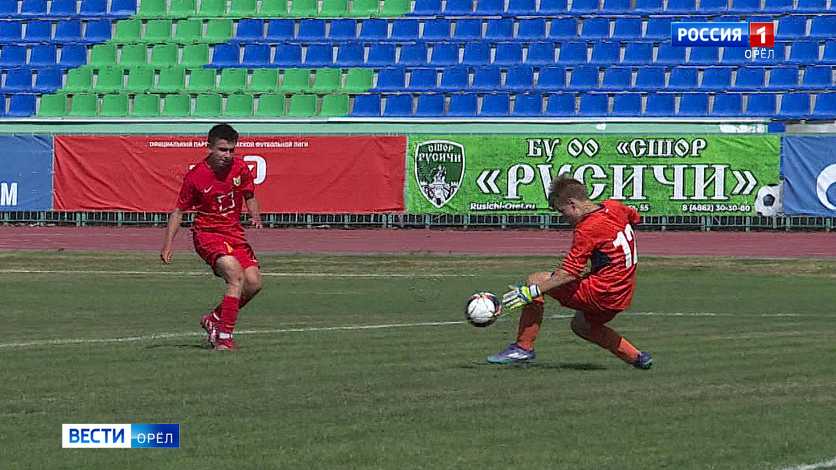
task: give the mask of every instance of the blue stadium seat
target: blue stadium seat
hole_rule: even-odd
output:
[[[555,45],[551,42],[536,42],[530,44],[527,51],[526,63],[530,65],[549,65],[554,64],[555,50]]]
[[[711,115],[716,116],[739,116],[743,114],[742,95],[734,93],[722,93],[715,96]]]
[[[506,13],[507,15],[512,17],[525,16],[532,16],[536,15],[536,0],[509,0],[509,4]]]
[[[57,49],[55,45],[49,44],[34,45],[30,51],[30,55],[28,64],[33,67],[51,67],[57,65]]]
[[[715,65],[720,63],[720,51],[719,47],[690,47],[690,56],[688,60],[688,64],[693,65]]]
[[[628,39],[632,40],[642,38],[642,20],[639,18],[616,18],[612,38],[615,39]]]
[[[818,52],[819,46],[817,42],[806,42],[798,41],[792,43],[789,57],[786,62],[797,64],[816,64],[818,61]],[[777,46],[776,48],[776,56],[778,55]]]
[[[558,117],[575,116],[575,107],[576,95],[567,93],[567,94],[559,93],[557,94],[552,94],[547,97],[547,102],[545,114],[549,116]]]
[[[826,64],[836,64],[836,41],[830,40],[825,43],[824,52],[822,56],[821,63]]]
[[[827,11],[826,4],[826,0],[798,0],[795,12],[816,13],[821,13]]]
[[[570,12],[574,14],[585,14],[594,13],[599,11],[599,0],[573,0]]]
[[[538,12],[538,15],[543,16],[552,16],[565,15],[568,11],[568,4],[567,0],[541,0]]]
[[[50,42],[51,38],[51,30],[52,26],[50,21],[34,20],[30,20],[27,25],[22,42],[35,43],[44,42],[42,43]]]
[[[435,19],[424,23],[423,38],[425,40],[448,40],[451,36],[451,24],[450,20],[442,19]]]
[[[33,88],[33,92],[38,93],[50,93],[62,87],[62,76],[61,69],[57,68],[41,68],[43,69],[38,69]]]
[[[577,20],[574,18],[556,18],[551,21],[551,28],[549,32],[549,38],[560,40],[564,39],[573,40],[578,37],[578,29]]]
[[[419,20],[403,19],[396,19],[393,23],[391,39],[396,40],[417,40],[419,36]]]
[[[473,11],[473,6],[471,0],[447,0],[446,5],[444,11],[444,16],[457,16],[470,15]]]
[[[299,24],[299,28],[297,36],[298,39],[307,40],[324,40],[326,37],[326,24],[325,20],[319,19],[302,19]]]
[[[381,19],[367,19],[363,20],[359,38],[367,40],[382,40],[387,38],[388,34],[388,21]],[[334,23],[332,23],[331,27],[333,32]]]
[[[525,92],[532,90],[534,87],[534,71],[532,67],[524,65],[519,65],[508,69],[506,76],[506,80],[505,87],[512,91]],[[542,69],[541,71],[541,78],[542,76]]]
[[[676,65],[685,64],[685,56],[686,48],[673,46],[669,43],[664,43],[659,46],[656,59],[654,64],[661,65]]]
[[[36,96],[33,94],[11,94],[9,104],[9,109],[5,116],[9,117],[27,117],[32,116],[35,112]]]
[[[808,89],[827,89],[836,88],[833,79],[833,70],[832,66],[813,66],[806,68],[803,77],[801,87]]]
[[[671,26],[672,18],[649,18],[647,28],[644,38],[646,39],[669,40],[671,32]]]
[[[727,11],[734,13],[744,13],[744,14],[757,12],[761,12],[760,4],[760,0],[732,0],[732,7]],[[789,11],[788,9],[783,11]]]
[[[765,69],[758,67],[741,67],[737,72],[737,74],[734,89],[739,90],[762,90],[765,86]]]
[[[4,93],[32,93],[33,75],[32,69],[28,68],[19,68],[10,70],[6,74],[5,83],[0,91]]]
[[[444,116],[444,96],[440,94],[423,94],[418,96],[416,110],[414,116],[419,117],[437,117]]]
[[[565,74],[566,76],[565,68],[561,66],[550,66],[541,68],[540,70],[537,87],[539,89],[549,91],[566,89],[566,85]]]
[[[637,43],[628,43],[625,49],[624,56],[622,60],[622,64],[629,65],[647,65],[653,62],[653,43]]]
[[[561,44],[558,58],[558,62],[565,65],[574,64],[583,64],[587,63],[587,44],[582,42],[565,42]]]
[[[625,93],[623,94],[618,94],[614,96],[613,105],[613,109],[610,115],[619,117],[628,116],[641,116],[641,95],[634,93]]]
[[[447,43],[436,43],[432,50],[430,63],[434,65],[454,65],[459,63],[458,58],[459,52],[459,48],[457,44]]]
[[[451,92],[460,91],[466,91],[469,87],[469,73],[467,67],[459,66],[461,67],[452,67],[448,68],[443,71],[439,87],[440,90]]]
[[[704,116],[708,115],[708,95],[699,93],[687,93],[682,95],[679,105],[679,110],[677,114],[679,116]]]
[[[377,81],[376,86],[371,90],[376,91],[401,91],[407,89],[406,84],[406,76],[405,69],[401,67],[394,67],[381,69],[377,76]]]
[[[302,58],[302,49],[300,44],[280,44],[276,46],[273,62],[273,66],[288,67],[296,67],[301,66]]]
[[[69,44],[61,47],[58,65],[65,68],[73,68],[85,64],[87,60],[86,57],[87,51],[85,46],[80,44]]]
[[[357,23],[354,19],[349,19],[346,18],[342,19],[335,19],[331,21],[331,27],[329,33],[329,39],[335,41],[344,41],[356,39],[357,35],[356,27]],[[365,20],[363,23],[363,28],[365,28]]]
[[[606,95],[596,94],[584,94],[580,96],[580,102],[578,116],[604,116],[608,115],[608,98]]]
[[[492,91],[502,89],[501,80],[501,70],[497,67],[482,67],[475,70],[473,83],[471,89],[475,91]]]
[[[462,64],[473,65],[488,65],[491,61],[491,49],[489,43],[485,42],[469,42],[465,44],[462,60]]]
[[[92,20],[87,22],[87,26],[84,35],[84,41],[88,43],[101,43],[111,39],[112,28],[110,19],[100,19],[98,20]]]
[[[495,51],[494,64],[503,65],[514,65],[522,63],[522,46],[520,42],[512,42],[510,43],[498,43]]]
[[[412,14],[419,16],[436,16],[442,14],[442,7],[441,0],[416,0]]]
[[[696,4],[695,0],[668,0],[667,8],[666,8],[665,12],[670,13],[677,13],[690,14],[696,11]]]
[[[26,54],[27,50],[25,46],[5,44],[0,51],[0,66],[5,67],[14,67],[26,65]]]
[[[410,81],[409,90],[419,91],[423,92],[437,89],[437,78],[438,74],[436,69],[424,68],[420,68],[416,69],[412,69],[410,76]]]
[[[20,17],[43,17],[47,16],[47,4],[46,0],[23,0],[20,13]]]
[[[713,68],[708,68],[704,71],[700,88],[702,90],[710,90],[723,91],[731,88],[732,69],[725,67],[711,67]]]
[[[87,17],[103,17],[108,15],[107,8],[107,0],[82,0],[79,12],[80,16]],[[53,0],[52,4],[51,11],[55,9],[56,0]]]
[[[799,71],[798,67],[779,67],[771,70],[767,88],[769,89],[776,90],[781,90],[794,89],[798,87],[799,77]]]
[[[295,24],[293,20],[285,19],[273,19],[268,21],[267,33],[265,40],[269,42],[281,42],[291,40],[294,38],[294,34]]]
[[[671,71],[668,82],[667,88],[670,90],[683,91],[696,89],[698,84],[697,69],[692,67],[674,67]]]
[[[362,44],[350,42],[343,43],[339,46],[336,58],[336,64],[343,66],[359,66],[364,65],[364,49]]]
[[[572,70],[569,83],[568,88],[576,90],[588,90],[596,88],[598,83],[598,68],[591,66],[581,66],[575,68]]]
[[[532,93],[530,94],[520,94],[515,96],[514,108],[511,115],[519,117],[538,116],[542,115],[543,96],[538,93]]]
[[[353,108],[351,114],[352,116],[365,117],[379,117],[381,114],[381,97],[377,94],[369,94],[367,95],[359,95],[355,97]]]
[[[214,46],[211,65],[215,67],[234,67],[239,65],[239,53],[240,49],[237,44],[219,44]]]
[[[631,77],[632,73],[630,68],[622,67],[610,67],[605,70],[602,82],[601,88],[611,90],[623,91],[631,88]]]
[[[531,18],[525,19],[519,19],[518,25],[517,36],[517,40],[543,40],[546,36],[546,20],[543,18]]]
[[[643,67],[638,69],[635,88],[638,90],[646,90],[648,91],[661,89],[665,87],[665,72],[663,67]]]
[[[236,33],[235,40],[243,42],[251,42],[263,40],[263,21],[259,19],[243,19],[239,21]]]
[[[586,39],[601,39],[609,37],[610,24],[609,23],[609,18],[596,17],[592,18],[588,18],[582,22],[580,37]]]
[[[248,44],[244,46],[243,60],[241,63],[243,66],[255,68],[265,67],[270,65],[270,56],[271,50],[269,44]]]
[[[792,40],[803,38],[806,36],[806,16],[786,16],[778,19],[778,24],[775,33],[775,39],[783,41]]]
[[[77,16],[76,2],[75,0],[52,0],[48,16],[52,18],[65,18]],[[99,17],[104,15],[95,15]],[[91,15],[83,15],[86,16],[93,16]],[[82,2],[83,6],[84,2]],[[104,14],[106,14],[105,10]]]
[[[815,106],[811,117],[817,119],[832,119],[836,118],[836,93],[826,93],[824,94],[819,94],[816,99]]]
[[[631,9],[630,0],[604,0],[603,5],[602,12],[605,14],[621,14],[630,13]]]
[[[617,64],[619,61],[620,51],[620,47],[619,43],[611,42],[596,42],[593,46],[590,63],[595,64],[600,64],[604,65],[609,64]]]
[[[728,0],[700,0],[700,6],[698,11],[701,13],[711,14],[724,13],[728,11]]]
[[[111,4],[110,13],[111,16],[133,16],[136,12],[137,3],[136,0],[112,0]]]
[[[783,118],[798,119],[806,118],[810,116],[810,95],[806,93],[788,93],[783,95],[780,106],[779,117]]]
[[[776,95],[772,94],[753,94],[748,96],[748,100],[746,114],[750,116],[761,117],[770,117],[776,115]]]
[[[333,46],[330,44],[310,44],[307,48],[305,59],[305,66],[318,67],[327,66],[333,64]],[[394,49],[391,60],[388,64],[394,63]],[[369,55],[371,56],[371,50]]]
[[[811,23],[811,28],[809,37],[819,39],[829,39],[836,35],[836,16],[817,16],[812,18]]]
[[[82,42],[82,25],[80,20],[62,20],[57,23],[54,38],[55,43]]]
[[[447,114],[448,116],[463,117],[475,116],[477,112],[478,99],[476,94],[465,93],[467,94],[455,94],[451,96],[449,108]]]
[[[793,11],[793,0],[765,0],[764,6],[762,11],[765,13],[785,13]]]
[[[398,94],[396,95],[387,95],[384,107],[383,116],[398,117],[407,117],[412,116],[412,104],[413,100],[411,95],[407,94]]]
[[[663,9],[663,0],[636,0],[634,11],[638,13],[661,13]]]
[[[498,41],[509,40],[513,39],[513,34],[514,24],[513,20],[509,18],[503,19],[491,19],[487,21],[487,26],[485,35],[485,39]]]
[[[0,18],[6,19],[9,18],[18,19],[18,5],[16,1],[7,1],[5,2],[0,2]]]
[[[401,48],[398,64],[402,65],[415,66],[426,65],[428,52],[427,45],[422,42],[421,43],[409,44],[402,47]]]
[[[9,44],[16,44],[21,41],[23,28],[23,22],[17,21],[2,21],[0,24],[0,43]]]
[[[474,14],[481,16],[498,16],[504,14],[504,0],[477,0],[476,7]]]
[[[650,94],[647,96],[646,107],[644,114],[646,116],[674,116],[675,112],[674,105],[675,102],[673,94]]]
[[[510,115],[510,99],[508,94],[501,93],[503,94],[490,94],[483,97],[481,109],[478,116],[487,117],[502,117]]]
[[[383,67],[390,65],[395,64],[396,52],[395,44],[387,43],[373,43],[369,49],[369,52],[367,60],[367,65]]]

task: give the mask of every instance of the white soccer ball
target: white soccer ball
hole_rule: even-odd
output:
[[[473,295],[468,299],[465,310],[466,318],[470,324],[476,327],[485,327],[491,325],[497,319],[501,312],[501,303],[495,294],[488,292],[480,292]]]

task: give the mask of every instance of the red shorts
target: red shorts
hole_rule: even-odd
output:
[[[244,241],[217,233],[209,232],[193,232],[193,239],[196,252],[203,259],[213,268],[217,259],[223,256],[233,256],[239,263],[243,270],[253,266],[258,266],[258,261],[250,245]]]
[[[557,300],[564,306],[568,308],[583,312],[588,323],[605,324],[614,318],[621,311],[602,308],[596,300],[596,294],[591,291],[589,282],[585,279],[578,279],[550,291],[546,294]]]

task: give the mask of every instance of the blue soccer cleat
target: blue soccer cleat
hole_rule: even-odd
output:
[[[534,350],[529,351],[518,346],[517,343],[511,343],[506,349],[495,355],[489,356],[487,358],[487,362],[493,364],[500,364],[504,365],[531,362],[535,360],[536,354]]]
[[[652,355],[648,352],[641,352],[636,360],[633,364],[634,367],[645,370],[652,368],[653,362]]]

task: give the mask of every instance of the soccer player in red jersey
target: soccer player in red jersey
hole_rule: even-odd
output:
[[[226,124],[220,124],[213,127],[208,134],[208,156],[188,171],[183,180],[176,207],[170,215],[161,254],[162,263],[167,264],[171,262],[173,253],[172,243],[181,223],[183,212],[193,209],[197,212],[192,229],[194,246],[197,254],[211,266],[216,276],[222,277],[226,284],[225,294],[219,305],[210,313],[201,318],[201,326],[207,331],[209,344],[216,350],[230,350],[236,348],[232,336],[240,308],[247,304],[261,289],[262,283],[258,262],[252,248],[247,242],[240,218],[244,201],[251,216],[251,223],[256,228],[262,227],[258,202],[255,197],[253,177],[248,167],[242,159],[235,157],[234,152],[239,136],[236,130]]]
[[[634,293],[637,260],[636,235],[632,227],[640,221],[638,211],[614,200],[607,200],[598,205],[589,199],[584,184],[568,177],[559,177],[552,182],[549,197],[549,206],[564,215],[574,227],[572,245],[561,266],[553,272],[536,272],[529,275],[526,285],[515,286],[503,296],[503,305],[508,308],[523,307],[518,329],[517,341],[501,352],[488,358],[488,363],[507,364],[530,361],[535,359],[534,344],[540,329],[544,311],[544,294],[556,299],[566,307],[577,311],[571,322],[571,329],[576,335],[607,350],[629,364],[642,369],[649,369],[653,363],[650,353],[640,351],[625,338],[605,324],[629,307]],[[591,261],[591,269],[585,273],[587,261]]]

